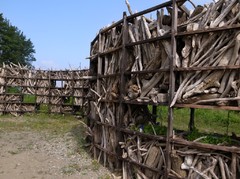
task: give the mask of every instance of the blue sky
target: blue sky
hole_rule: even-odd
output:
[[[19,30],[21,30],[27,38],[31,39],[32,42],[36,51],[35,56],[37,61],[32,64],[37,68],[44,69],[64,70],[65,69],[88,68],[89,64],[89,60],[84,59],[90,55],[90,44],[101,28],[121,19],[124,11],[127,11],[127,7],[124,0],[73,0],[69,1],[65,0],[40,0],[36,1],[32,0],[0,0],[0,13],[12,23],[12,25],[17,26]],[[129,0],[131,7],[134,12],[140,11],[164,2],[159,0],[146,0],[142,1],[136,0]],[[199,4],[210,2],[210,0],[199,1],[195,0],[194,3]]]

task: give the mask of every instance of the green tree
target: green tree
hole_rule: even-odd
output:
[[[26,37],[18,28],[12,25],[11,25],[9,21],[3,17],[3,14],[0,14],[0,64],[4,63],[7,64],[11,63],[11,62],[16,64],[19,63],[23,65],[28,65],[26,66],[32,67],[31,63],[36,60],[34,56],[35,51],[32,43],[29,38],[28,40]]]

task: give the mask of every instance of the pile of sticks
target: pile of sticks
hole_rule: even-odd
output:
[[[38,104],[45,103],[49,103],[49,94],[50,96],[49,88],[51,85],[51,81],[49,79],[49,72],[47,71],[38,71],[35,76],[37,81],[36,82],[36,86],[40,87],[36,89],[36,97],[37,95],[36,101]]]
[[[202,104],[210,102],[219,105],[229,105],[229,101],[235,101],[234,105],[240,106],[239,96],[240,98],[240,84],[239,67],[235,70],[216,70],[198,71],[182,73],[179,79],[179,85],[174,99],[172,102],[172,106],[176,102],[193,103]],[[240,44],[240,38],[239,29],[235,29],[231,30],[226,30],[222,31],[191,35],[192,36],[185,36],[181,39],[184,44],[183,48],[179,49],[181,60],[181,67],[187,68],[210,67],[239,66],[240,64],[239,52]],[[199,6],[197,7],[186,21],[179,25],[179,28],[187,29],[186,32],[206,30],[219,27],[233,27],[238,25],[240,21],[239,13],[240,3],[235,0],[220,0],[220,1],[212,3],[203,7]]]
[[[90,108],[95,110],[89,112],[88,118],[90,119],[91,126],[90,124],[91,138],[94,139],[94,144],[100,146],[100,147],[112,152],[113,153],[117,153],[118,143],[119,139],[116,130],[103,125],[101,126],[94,124],[94,119],[98,119],[99,122],[103,124],[107,124],[116,127],[118,122],[119,122],[117,118],[114,114],[119,112],[119,108],[116,104],[102,103],[97,103],[91,100],[90,104]],[[111,156],[112,155],[107,155],[107,153],[101,151],[101,152],[96,151],[96,147],[94,151],[94,155],[95,157],[99,162],[102,161],[104,166],[109,166],[111,169],[115,169],[119,165],[119,161],[115,160],[117,159]]]
[[[63,113],[76,110],[73,109],[73,105],[81,107],[84,103],[86,106],[86,100],[82,100],[87,90],[83,90],[83,85],[87,89],[88,87],[88,81],[85,76],[88,76],[88,70],[76,70],[54,71],[40,70],[30,69],[25,66],[13,64],[12,63],[8,65],[3,64],[3,65],[0,69],[0,106],[1,114],[5,112],[10,113],[17,116],[25,112],[33,112],[37,110],[41,104],[47,104],[50,112],[59,113]],[[25,102],[24,97],[30,97],[32,102]],[[73,95],[77,95],[76,97]]]
[[[153,103],[159,104],[169,102],[171,107],[178,103],[225,105],[240,106],[240,59],[239,55],[240,41],[239,29],[240,17],[240,3],[236,0],[220,0],[203,6],[197,6],[193,4],[194,10],[190,11],[184,3],[178,3],[178,18],[176,39],[177,41],[176,54],[173,65],[171,67],[172,53],[171,35],[172,29],[172,7],[161,8],[156,14],[156,19],[140,16],[129,20],[126,24],[120,23],[112,28],[107,27],[100,30],[98,37],[91,46],[91,56],[92,64],[97,65],[92,68],[98,78],[97,82],[91,87],[92,97],[96,100],[91,102],[89,109],[93,109],[89,116],[93,123],[90,127],[93,144],[99,146],[102,150],[95,149],[94,156],[99,159],[103,159],[104,164],[114,168],[117,162],[107,152],[116,154],[120,145],[122,150],[123,168],[123,178],[159,178],[163,177],[162,171],[168,167],[165,162],[166,152],[166,143],[145,140],[140,138],[137,134],[129,135],[123,132],[123,136],[118,135],[119,127],[127,128],[131,125],[137,126],[151,121],[152,117],[146,104]],[[227,152],[210,153],[200,150],[179,150],[170,151],[172,164],[170,174],[180,178],[237,178],[236,175],[240,173],[239,169],[239,156],[231,158]],[[174,97],[170,102],[168,98],[170,81],[170,68],[173,68],[175,76]]]
[[[240,79],[238,66],[240,65],[239,54],[240,41],[239,28],[235,28],[240,22],[239,14],[240,4],[237,0],[222,0],[201,6],[195,6],[193,11],[188,10],[184,4],[179,5],[178,14],[178,33],[185,33],[186,35],[177,36],[177,52],[175,62],[173,67],[176,71],[176,93],[171,105],[172,106],[176,103],[187,103],[206,104],[227,105],[240,106]],[[144,16],[138,17],[127,24],[128,38],[128,44],[160,37],[166,37],[162,40],[128,47],[127,54],[127,58],[122,59],[123,52],[122,48],[123,27],[121,23],[118,27],[111,28],[106,32],[102,33],[92,47],[91,52],[91,57],[106,53],[112,50],[114,52],[101,56],[102,64],[100,75],[118,74],[120,67],[120,63],[124,63],[124,67],[125,73],[140,71],[147,73],[136,74],[132,74],[127,77],[125,100],[151,101],[155,103],[168,102],[167,94],[169,89],[169,65],[171,58],[171,43],[170,34],[171,32],[172,10],[171,6],[158,11],[156,20],[148,18]],[[119,78],[113,78],[106,80],[102,79],[102,95],[109,99],[115,99],[119,97],[119,91],[117,87],[119,83]],[[212,31],[206,32],[210,29],[223,28],[228,26],[230,29],[222,31]],[[194,31],[199,32],[194,35]]]
[[[131,137],[129,138],[128,138],[127,142],[120,142],[120,143],[122,150],[122,158],[125,159],[130,162],[123,162],[123,178],[151,178],[156,179],[160,178],[161,175],[163,175],[163,169],[166,165],[165,160],[165,143],[160,143],[156,141],[140,141],[143,140],[139,137]],[[140,166],[140,165],[145,166],[146,166],[143,170]],[[135,165],[130,165],[131,162],[135,163]]]
[[[196,178],[202,178],[206,179],[215,178],[226,178],[224,179],[238,178],[239,172],[240,174],[239,167],[240,167],[239,158],[240,156],[236,154],[231,154],[234,156],[232,157],[227,154],[216,152],[216,153],[212,151],[211,152],[201,151],[193,149],[190,149],[186,150],[186,148],[183,150],[174,150],[171,155],[172,165],[172,167],[171,174],[177,177],[182,178],[187,178],[191,179]]]

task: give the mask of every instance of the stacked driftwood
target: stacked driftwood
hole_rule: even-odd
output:
[[[98,77],[97,83],[92,86],[91,92],[95,99],[91,104],[90,108],[92,112],[89,114],[94,124],[90,125],[95,158],[103,159],[104,164],[113,167],[118,157],[122,157],[123,174],[124,178],[163,178],[161,171],[167,168],[164,160],[166,144],[155,140],[148,140],[141,138],[134,131],[131,136],[120,128],[126,128],[130,130],[132,125],[140,130],[141,126],[154,122],[154,117],[149,110],[147,104],[161,104],[169,102],[171,108],[177,103],[183,103],[217,105],[228,105],[240,107],[240,73],[239,44],[240,2],[235,0],[220,0],[203,6],[197,6],[193,5],[194,9],[190,11],[184,3],[178,3],[177,42],[175,59],[172,66],[170,66],[172,58],[171,34],[172,30],[172,6],[163,8],[156,12],[156,19],[140,16],[130,19],[125,25],[123,21],[112,26],[101,29],[91,48],[91,60],[94,72]],[[204,148],[194,151],[183,148],[171,153],[172,161],[179,160],[179,164],[172,162],[171,174],[176,177],[199,178],[234,178],[239,171],[239,155],[236,161],[229,157],[230,153],[218,151],[218,154],[204,151]],[[173,101],[168,101],[170,78],[169,68],[173,68],[175,76],[175,88]],[[183,161],[188,158],[192,158],[190,164]],[[119,155],[119,144],[122,149]],[[114,159],[113,154],[118,155]],[[150,150],[153,156],[149,155]]]
[[[123,148],[122,157],[123,159],[127,159],[136,163],[132,166],[131,162],[123,162],[123,178],[131,178],[129,177],[138,178],[149,178],[156,179],[161,178],[159,177],[163,175],[164,168],[166,165],[165,155],[165,151],[166,143],[164,142],[160,143],[157,141],[141,141],[141,138],[138,136],[134,136],[129,138],[126,142],[120,142],[121,146],[122,150]],[[140,164],[147,167],[144,168],[138,167],[140,166],[135,164]]]
[[[234,102],[233,105],[240,106],[239,100],[240,90],[240,83],[239,68],[236,70],[213,70],[184,73],[180,76],[178,88],[174,99],[171,104],[174,105],[175,101],[179,102],[196,103],[202,104],[203,103],[214,102],[218,105],[229,105],[230,100]],[[218,32],[207,33],[190,36],[185,36],[182,40],[185,44],[181,51],[180,57],[181,59],[181,67],[187,68],[198,67],[210,67],[239,66],[240,64],[239,54],[240,42],[240,34],[238,29],[234,29],[232,30],[226,30]],[[189,19],[179,25],[179,27],[184,28],[188,32],[199,30],[205,30],[220,27],[229,27],[238,25],[240,21],[239,14],[240,3],[236,0],[226,1],[221,0],[215,3],[212,3],[203,7],[197,7]]]
[[[199,70],[177,73],[176,94],[172,102],[172,106],[176,103],[193,103],[202,104],[215,102],[218,105],[235,105],[239,106],[240,85],[239,68],[234,70],[215,70],[214,67],[239,66],[240,64],[238,56],[239,52],[239,44],[240,37],[238,29],[179,36],[178,41],[176,59],[174,68],[196,68],[213,67],[212,69],[203,71]],[[239,10],[240,6],[237,0],[223,0],[202,6],[197,6],[193,11],[189,11],[183,4],[179,9],[178,28],[180,32],[185,32],[202,31],[212,29],[219,27],[229,27],[238,25],[239,21]],[[171,41],[168,37],[163,40],[137,45],[129,48],[124,68],[126,72],[164,70],[169,69],[169,62],[171,55]],[[169,73],[165,72],[151,72],[144,74],[136,74],[130,76],[126,87],[127,89],[126,100],[151,101],[157,103],[166,102],[169,82]],[[157,19],[155,20],[142,16],[135,19],[133,23],[128,23],[128,35],[129,43],[164,36],[170,35],[171,29],[171,7],[167,8],[169,14],[165,14],[164,8],[157,12]],[[95,56],[97,51],[103,53],[120,46],[122,42],[122,31],[121,27],[115,27],[100,36],[102,37],[92,46],[91,56]],[[122,56],[122,50],[117,50],[102,57],[103,62],[102,75],[115,74],[119,72],[120,60]],[[118,78],[107,82],[108,84],[105,91],[111,93],[104,93],[116,98],[115,90],[115,86],[119,83]],[[229,104],[232,100],[234,102]]]
[[[36,86],[39,86],[39,88],[36,88],[36,96],[37,94],[36,102],[40,104],[43,103],[49,103],[49,86],[50,88],[49,72],[47,71],[38,71],[35,76],[37,81],[36,82]]]
[[[87,92],[83,90],[83,85],[87,90],[88,86],[88,79],[83,78],[85,75],[88,76],[88,70],[76,70],[54,71],[40,70],[30,69],[24,66],[13,64],[5,65],[5,63],[1,69],[0,67],[0,107],[1,113],[10,113],[14,115],[18,115],[25,112],[33,112],[39,109],[40,104],[48,104],[49,112],[62,113],[69,112],[73,112],[80,109],[86,101],[84,97],[87,93]],[[28,94],[36,102],[25,102],[24,99]]]
[[[181,178],[187,178],[191,179],[200,178],[208,179],[213,178],[223,178],[228,179],[235,178],[239,178],[239,169],[240,165],[239,158],[240,156],[235,154],[231,155],[228,154],[230,153],[220,153],[217,151],[204,151],[193,149],[192,149],[181,148],[177,150],[173,150],[171,157],[172,168],[171,173],[175,176]]]

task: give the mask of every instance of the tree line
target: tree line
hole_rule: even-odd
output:
[[[24,35],[22,31],[20,31],[17,27],[12,25],[7,19],[2,16],[4,15],[0,13],[0,65],[4,63],[6,64],[13,63],[17,64],[18,63],[32,67],[32,62],[36,60],[34,56],[35,51],[34,46],[30,39],[29,39]]]

